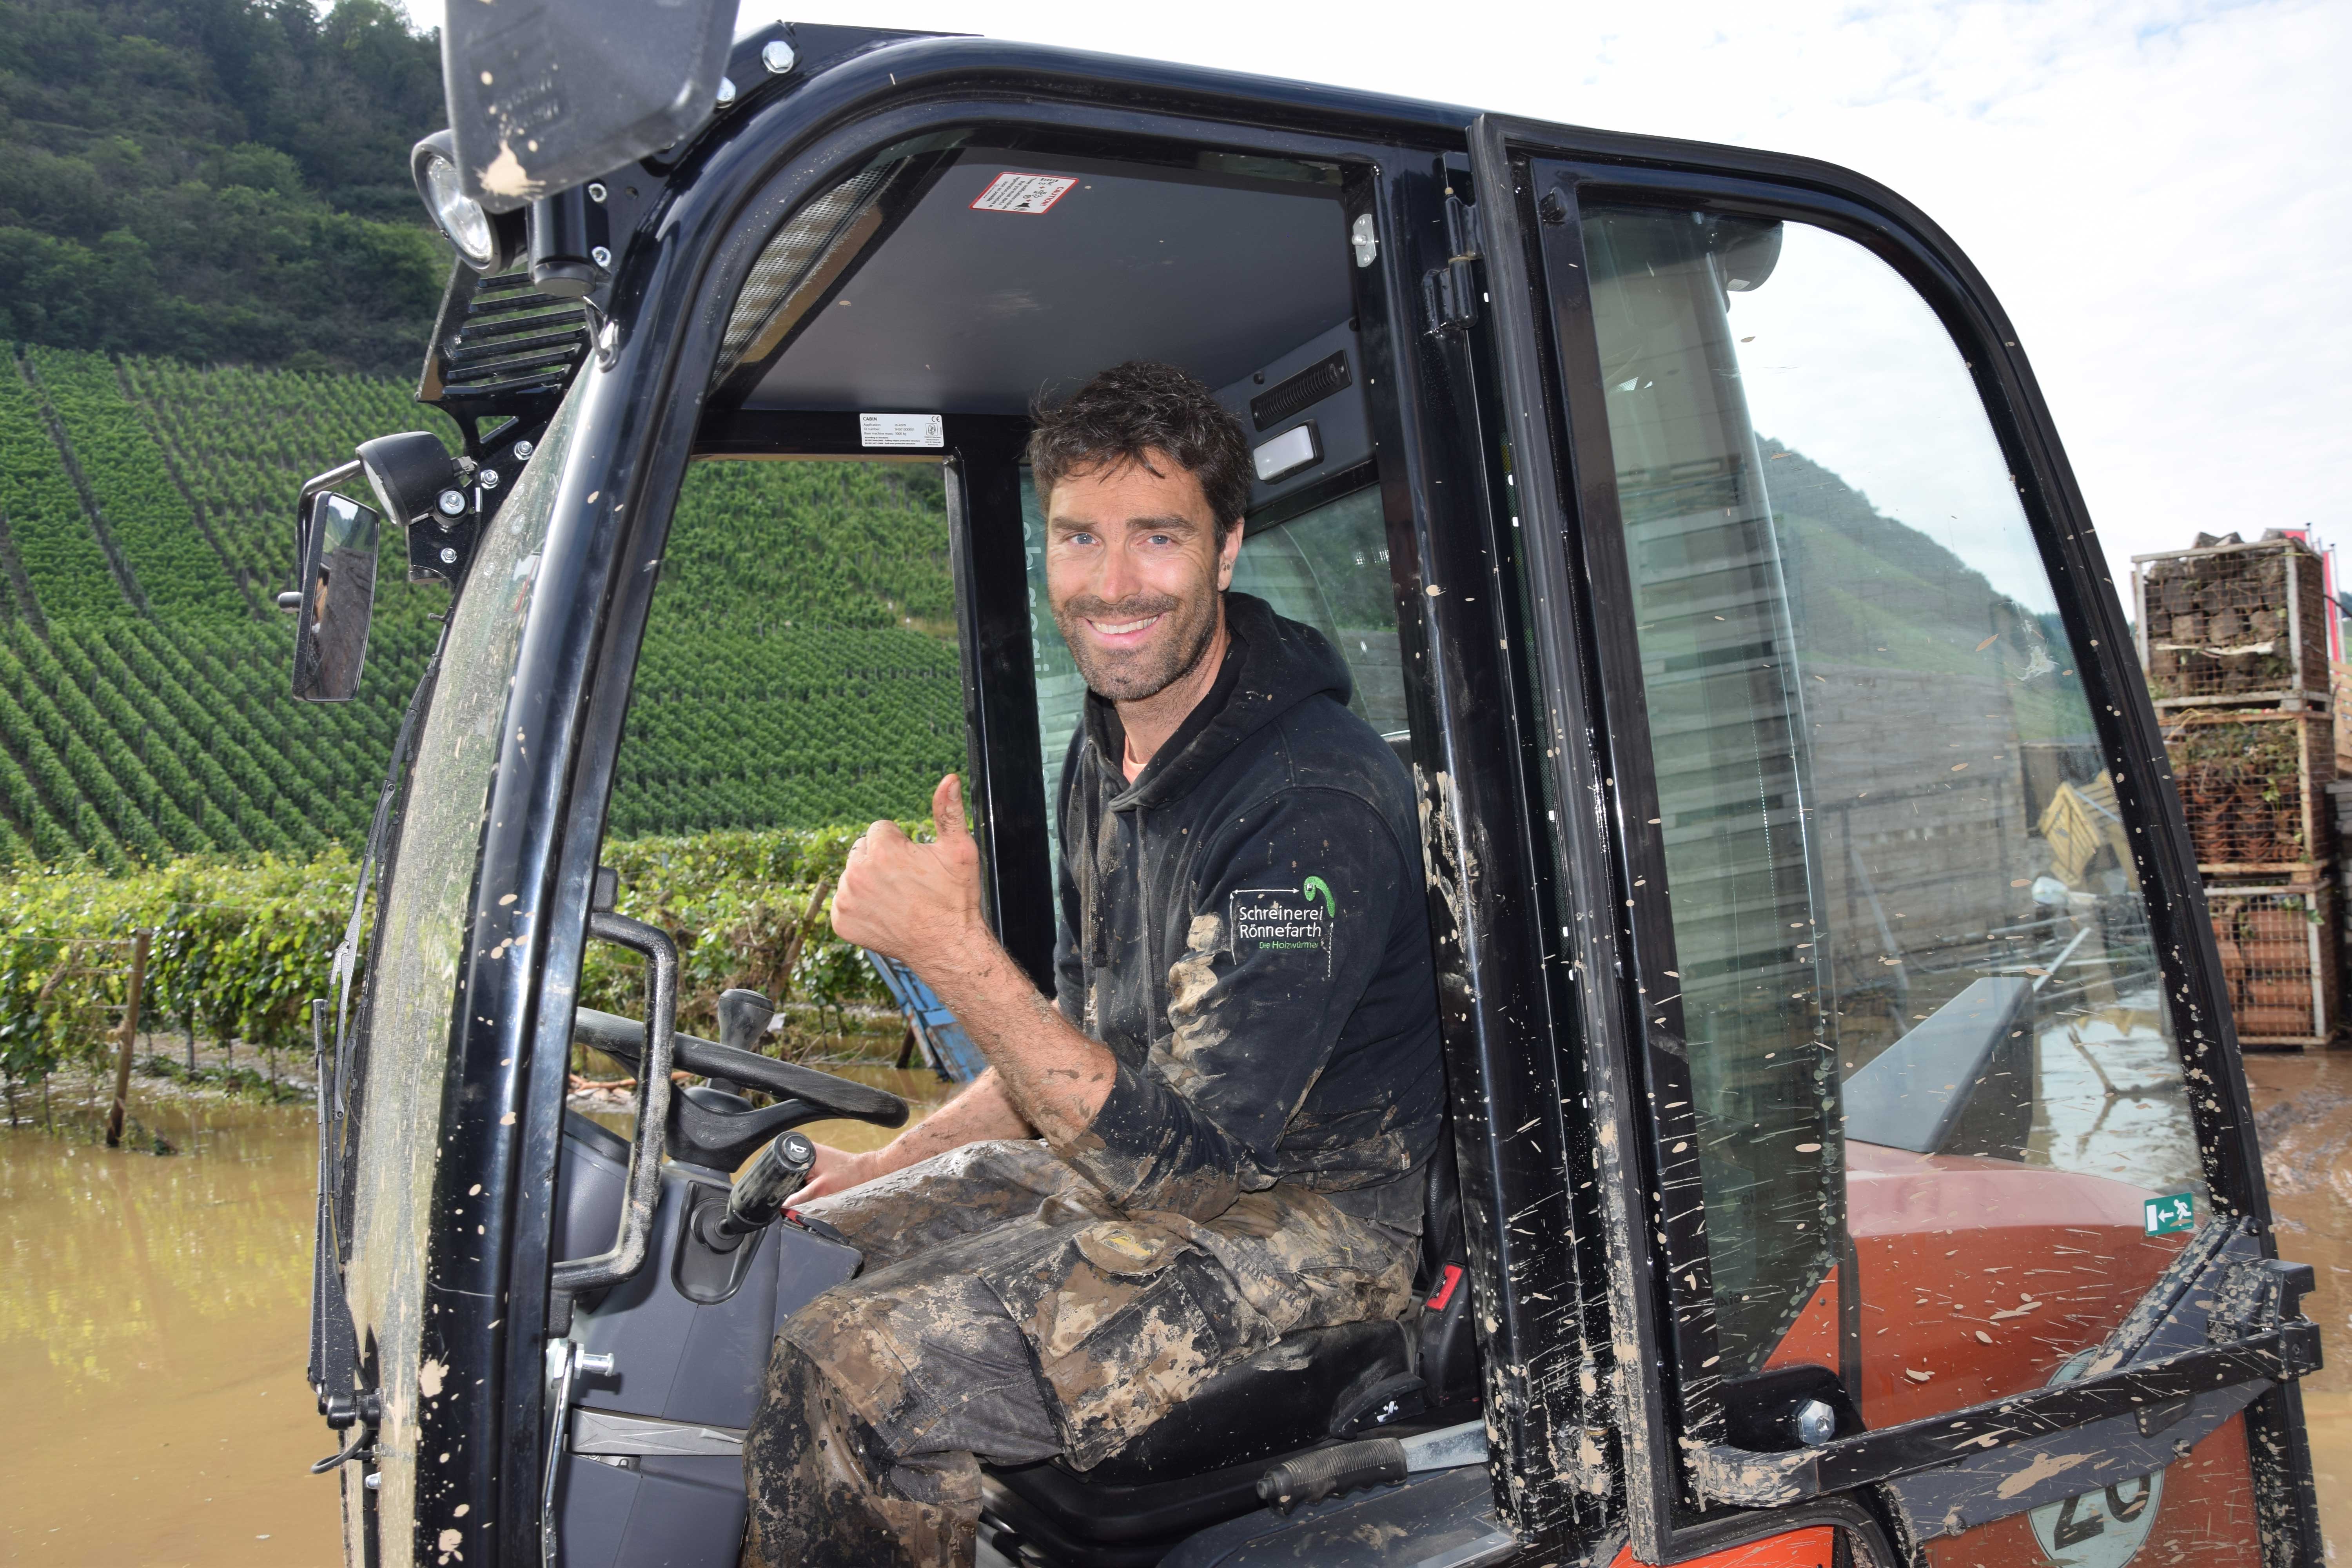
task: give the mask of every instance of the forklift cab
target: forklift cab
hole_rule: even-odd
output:
[[[785,1218],[724,1249],[705,1220],[741,1163],[788,1128],[824,1117],[904,1120],[893,1096],[758,1053],[761,999],[731,997],[714,1041],[680,1031],[673,938],[614,912],[604,856],[619,778],[658,763],[666,726],[632,704],[649,648],[708,660],[707,719],[749,728],[758,694],[728,687],[723,624],[663,621],[663,563],[726,542],[672,530],[687,489],[779,461],[908,464],[941,480],[965,768],[993,929],[1041,985],[1051,985],[1055,779],[1083,693],[1041,597],[1038,502],[1021,460],[1032,404],[1126,358],[1172,362],[1216,387],[1252,439],[1257,471],[1235,584],[1330,638],[1418,787],[1452,1121],[1431,1185],[1421,1303],[1407,1319],[1289,1341],[1197,1391],[1111,1461],[991,1472],[982,1552],[1029,1564],[1755,1563],[2316,1564],[2320,1552],[2296,1379],[2320,1363],[2303,1268],[2277,1260],[2215,942],[2154,719],[2090,523],[2013,331],[1966,258],[1900,196],[1845,171],[1797,159],[1527,122],[1443,106],[973,39],[778,26],[736,40],[692,127],[587,179],[488,179],[447,141],[419,146],[420,186],[461,251],[419,391],[467,430],[463,459],[360,458],[380,508],[455,598],[386,784],[341,979],[318,1013],[325,1058],[313,1380],[338,1441],[350,1563],[731,1564],[743,1519],[739,1450],[776,1325],[857,1258]],[[1484,1444],[1286,1514],[1261,1506],[1255,1479],[1276,1464],[1470,1423]],[[575,1039],[637,1064],[636,1111],[622,1132],[565,1110]],[[583,954],[604,942],[643,958],[639,1016],[580,1005]],[[730,569],[783,594],[794,563],[754,558]]]

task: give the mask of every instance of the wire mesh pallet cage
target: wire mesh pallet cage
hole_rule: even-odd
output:
[[[2207,888],[2207,900],[2242,1046],[2260,1047],[2295,1047],[2327,1045],[2337,1026],[2340,1003],[2340,936],[2336,924],[2337,889],[2324,884]]]
[[[2337,719],[2336,740],[2338,777],[2352,776],[2352,664],[2336,662],[2331,664],[2332,708]],[[2339,811],[2339,818],[2346,814]]]
[[[2198,710],[2168,715],[2164,731],[2168,757],[2201,872],[2206,877],[2253,877],[2283,881],[2317,880],[2331,858],[2334,824],[2328,786],[2336,780],[2333,723],[2326,714],[2272,709],[2229,710]]]
[[[2326,710],[2332,689],[2326,635],[2325,572],[2321,557],[2300,540],[2281,537],[2245,542],[2231,537],[2190,550],[2134,556],[2135,630],[2151,695],[2160,708],[2260,705]]]

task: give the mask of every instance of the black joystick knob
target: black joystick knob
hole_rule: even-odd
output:
[[[755,1055],[761,1054],[761,1039],[775,1012],[775,1005],[761,994],[744,988],[730,988],[721,993],[717,1005],[721,1044]],[[709,1087],[732,1094],[740,1093],[738,1084],[730,1079],[714,1076],[709,1080]]]
[[[715,1251],[731,1251],[746,1237],[773,1223],[784,1205],[805,1183],[815,1163],[815,1146],[799,1132],[788,1132],[773,1140],[734,1183],[723,1209],[714,1202],[698,1210],[696,1227],[702,1240]]]
[[[717,1004],[721,1044],[760,1055],[761,1039],[776,1010],[774,1004],[760,993],[743,988],[730,988],[722,993]]]

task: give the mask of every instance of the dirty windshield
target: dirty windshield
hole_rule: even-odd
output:
[[[362,1341],[376,1346],[384,1408],[376,1449],[383,1481],[380,1540],[409,1540],[425,1228],[466,903],[475,877],[484,811],[499,751],[499,728],[537,574],[553,497],[575,419],[576,393],[552,424],[508,503],[484,537],[454,609],[440,672],[418,746],[394,869],[383,899],[359,1133],[350,1277],[350,1300]]]
[[[2192,1230],[2210,1218],[2147,912],[2069,628],[1967,365],[1927,304],[1869,251],[1817,228],[1646,209],[1598,210],[1584,224],[1664,834],[1675,962],[1651,989],[1678,1005],[1692,1079],[1707,1253],[1726,1373],[1802,1360],[1839,1370],[1873,1429],[2043,1385],[2114,1328]],[[2241,919],[2282,928],[2295,917],[2265,905]]]

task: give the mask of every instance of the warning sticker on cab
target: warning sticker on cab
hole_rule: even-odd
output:
[[[940,447],[943,446],[943,416],[934,414],[887,413],[861,413],[858,417],[862,447]]]
[[[1075,177],[1003,172],[970,204],[971,210],[1021,214],[1034,216],[1044,214],[1077,183]]]
[[[1244,958],[1254,952],[1321,953],[1328,978],[1330,969],[1331,940],[1336,901],[1327,883],[1319,876],[1309,876],[1299,888],[1246,889],[1233,890],[1228,905],[1235,959]]]

